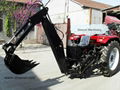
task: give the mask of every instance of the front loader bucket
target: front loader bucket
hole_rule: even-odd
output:
[[[20,59],[17,55],[13,54],[11,55],[6,55],[5,60],[4,58],[5,64],[13,73],[18,74],[22,74],[28,71],[40,63],[32,62],[32,59],[31,61],[25,60]]]

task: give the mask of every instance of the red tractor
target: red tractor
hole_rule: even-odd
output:
[[[86,34],[74,34],[70,35],[68,42],[67,49],[67,56],[70,60],[73,66],[74,66],[73,69],[84,70],[80,73],[87,71],[90,73],[89,69],[91,69],[91,71],[95,73],[96,72],[102,73],[103,75],[108,77],[112,76],[118,72],[120,68],[120,20],[115,17],[111,16],[106,16],[105,19],[105,24],[107,25],[108,29],[109,30],[102,34],[97,34],[97,33],[90,36],[89,36]],[[93,30],[92,32],[94,32]]]
[[[4,61],[5,61],[5,65],[14,73],[17,74],[21,74],[26,72],[37,65],[39,64],[37,63],[32,61],[26,60],[21,60],[18,56],[14,54],[14,52],[19,44],[20,44],[25,37],[31,30],[35,25],[40,23],[42,24],[52,50],[57,62],[61,72],[72,77],[76,77],[83,78],[89,77],[94,74],[100,74],[108,77],[112,76],[118,72],[120,68],[120,37],[119,39],[120,33],[120,20],[116,19],[118,18],[112,17],[110,16],[106,17],[105,23],[109,28],[109,30],[102,34],[97,34],[97,33],[91,36],[86,35],[81,33],[80,35],[73,34],[69,37],[68,42],[66,49],[66,54],[65,54],[62,41],[58,35],[56,30],[57,30],[54,25],[51,21],[48,14],[48,8],[43,5],[41,1],[40,3],[40,10],[35,14],[29,18],[26,22],[20,29],[16,31],[15,35],[13,36],[11,40],[3,45],[3,48],[6,54]]]

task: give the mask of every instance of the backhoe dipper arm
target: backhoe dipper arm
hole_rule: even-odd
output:
[[[54,55],[61,71],[63,73],[67,73],[67,67],[65,57],[64,51],[63,44],[55,29],[54,25],[49,21],[51,20],[48,20],[48,14],[47,16],[48,10],[49,9],[45,7],[44,6],[41,10],[28,19],[26,23],[24,24],[20,30],[18,30],[10,41],[4,45],[3,46],[4,51],[5,49],[6,55],[9,54],[13,54],[15,50],[17,47],[28,34],[35,25],[41,22],[42,24],[47,37],[50,45],[52,49]],[[19,35],[20,34],[19,38],[16,38],[18,39],[14,42],[11,41]]]

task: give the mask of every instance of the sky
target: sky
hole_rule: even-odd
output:
[[[109,4],[113,6],[120,5],[120,0],[92,0],[94,1],[101,2],[107,4]]]

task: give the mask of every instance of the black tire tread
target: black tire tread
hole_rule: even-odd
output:
[[[116,40],[112,41],[106,46],[104,46],[101,50],[102,53],[100,59],[102,62],[106,62],[105,63],[103,74],[105,77],[110,77],[114,75],[119,71],[120,67],[118,66],[120,66],[120,62],[119,60],[119,64],[113,72],[109,70],[108,65],[108,53],[111,47],[114,47],[114,45],[119,46],[119,42],[118,44],[118,41],[114,41]],[[119,47],[119,51],[120,51],[120,47]]]

